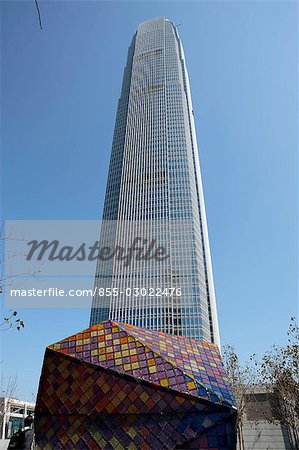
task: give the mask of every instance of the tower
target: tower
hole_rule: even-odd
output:
[[[219,346],[219,332],[207,225],[189,81],[182,44],[175,26],[169,19],[159,18],[141,23],[132,39],[128,54],[117,112],[103,213],[103,220],[100,241],[112,244],[117,241],[128,245],[133,236],[140,235],[140,227],[151,236],[159,237],[170,251],[170,257],[160,264],[141,260],[126,268],[120,261],[113,260],[104,265],[98,261],[95,284],[98,289],[93,299],[90,324],[96,324],[109,318],[142,327],[211,342]],[[156,290],[174,288],[174,295],[149,296],[149,288]],[[106,287],[119,289],[116,296],[106,295]],[[135,288],[143,289],[144,295],[131,295]]]

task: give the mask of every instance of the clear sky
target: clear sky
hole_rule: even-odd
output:
[[[2,124],[2,219],[100,219],[106,182],[116,110],[128,45],[140,21],[163,15],[178,24],[184,47],[190,79],[200,152],[222,343],[234,343],[243,360],[254,352],[262,354],[272,343],[284,343],[290,317],[297,314],[296,257],[297,110],[297,23],[296,2],[227,2],[179,1],[169,2],[39,1],[44,29],[40,31],[33,1],[1,1],[2,25],[2,97],[1,102]],[[18,395],[29,400],[36,392],[45,346],[89,326],[89,311],[84,309],[22,309],[20,314],[26,323],[25,331],[2,334],[1,368],[6,376],[18,374]]]

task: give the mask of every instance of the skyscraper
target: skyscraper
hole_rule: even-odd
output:
[[[141,221],[148,233],[161,238],[169,247],[171,256],[160,264],[142,261],[126,268],[116,260],[104,268],[98,262],[95,285],[99,288],[116,287],[120,290],[117,296],[96,294],[93,300],[90,323],[95,324],[108,318],[138,326],[197,339],[203,339],[219,345],[219,333],[207,225],[192,106],[188,76],[182,44],[175,26],[169,19],[159,18],[140,23],[129,48],[117,113],[103,214],[102,240],[120,241],[128,243]],[[179,288],[174,295],[149,295],[149,288],[171,288]],[[144,288],[144,295],[126,295],[127,288]],[[131,227],[123,226],[119,232],[119,223],[130,223]]]

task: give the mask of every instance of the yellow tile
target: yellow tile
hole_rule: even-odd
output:
[[[148,400],[149,396],[146,392],[143,392],[140,396],[140,397],[144,403],[145,402]]]
[[[130,354],[130,355],[134,355],[137,354],[137,350],[135,349],[131,349],[129,350]]]

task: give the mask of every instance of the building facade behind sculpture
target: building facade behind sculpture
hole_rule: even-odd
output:
[[[243,436],[245,449],[252,450],[290,450],[296,448],[295,443],[292,444],[292,434],[285,425],[281,422],[279,414],[279,409],[277,405],[279,401],[273,392],[269,392],[264,386],[256,386],[253,392],[248,393],[245,398],[246,403],[244,420],[243,425]]]
[[[159,18],[140,24],[129,48],[117,113],[103,214],[104,224],[101,233],[101,242],[121,242],[124,247],[128,247],[133,237],[140,236],[142,230],[165,244],[171,257],[160,264],[137,262],[126,268],[119,261],[113,261],[110,266],[98,264],[96,278],[96,287],[117,287],[124,293],[126,288],[181,288],[181,295],[167,296],[129,296],[121,294],[115,297],[94,296],[90,323],[93,325],[109,318],[138,326],[193,338],[206,340],[219,345],[219,334],[207,226],[191,98],[188,77],[182,45],[176,28],[170,20]]]
[[[24,420],[26,416],[34,414],[35,404],[31,402],[23,401],[14,398],[6,397],[0,397],[0,440],[8,440],[20,429],[24,426]]]

